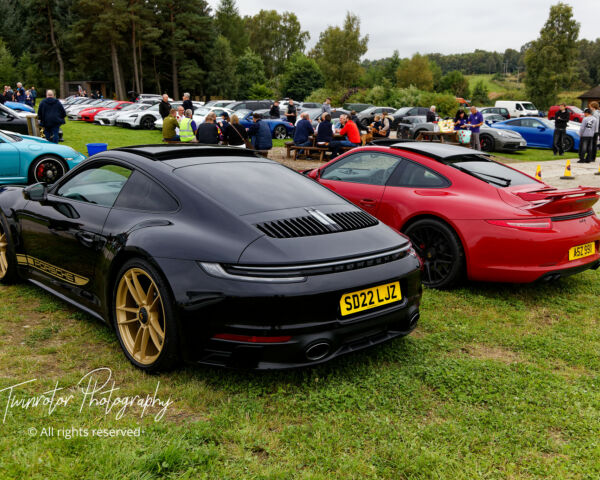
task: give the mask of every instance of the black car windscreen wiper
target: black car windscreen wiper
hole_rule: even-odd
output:
[[[483,181],[504,187],[511,185],[511,180],[503,177],[499,177],[481,172],[477,172],[470,170],[461,167],[456,164],[451,165],[456,168],[465,173],[475,177]]]

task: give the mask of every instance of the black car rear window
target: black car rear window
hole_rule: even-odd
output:
[[[344,202],[339,197],[310,179],[299,174],[279,164],[256,161],[231,162],[200,164],[175,169],[176,175],[211,197],[238,215],[242,215],[289,208],[329,204],[339,204]]]
[[[494,161],[482,155],[459,155],[445,158],[440,161],[446,164],[452,166],[489,184],[499,188],[518,185],[522,185],[536,183],[533,179],[500,163]]]

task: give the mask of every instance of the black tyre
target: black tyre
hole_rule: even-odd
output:
[[[480,136],[480,142],[481,150],[483,151],[490,152],[494,151],[495,147],[495,142],[493,138],[489,135],[483,134],[485,135]]]
[[[10,284],[16,282],[18,278],[16,257],[13,244],[8,227],[4,219],[0,218],[0,284]]]
[[[273,133],[273,138],[278,139],[285,139],[287,136],[287,130],[285,126],[283,125],[279,125],[274,128]]]
[[[67,168],[62,159],[52,156],[43,156],[38,158],[31,163],[29,174],[29,183],[43,182],[48,184],[52,184],[62,177],[66,173]]]
[[[415,131],[413,135],[413,139],[416,139],[419,135],[421,132],[426,131],[428,130],[425,129],[422,129]]]
[[[152,372],[165,371],[173,368],[179,361],[179,329],[171,293],[159,272],[144,259],[133,259],[126,262],[117,274],[114,288],[112,309],[114,327],[123,351],[132,364],[145,371]]]
[[[443,222],[435,219],[421,219],[409,225],[404,232],[411,240],[414,248],[424,262],[424,269],[422,277],[423,284],[432,288],[448,288],[459,282],[464,270],[464,252],[460,241],[453,229]]]
[[[146,116],[141,119],[140,124],[141,128],[144,129],[149,130],[154,128],[154,125],[156,121],[154,117],[150,116]]]
[[[567,135],[565,135],[563,141],[563,152],[567,152],[571,151],[574,147],[574,142],[573,138]]]

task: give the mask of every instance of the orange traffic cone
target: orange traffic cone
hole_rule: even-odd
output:
[[[599,168],[598,171],[594,174],[596,175],[600,175],[600,166],[599,164]]]
[[[573,179],[575,178],[572,174],[571,168],[571,164],[570,160],[567,160],[566,163],[564,174],[564,175],[559,178],[564,179]]]
[[[542,181],[542,174],[541,165],[537,165],[535,176],[535,179],[541,181]]]

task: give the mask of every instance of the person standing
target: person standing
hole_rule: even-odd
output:
[[[297,116],[297,109],[292,99],[289,99],[286,116],[288,121],[294,125],[296,124]]]
[[[163,94],[161,102],[159,104],[159,112],[163,121],[168,115],[169,117],[171,109],[171,105],[169,102],[169,98],[167,94]]]
[[[187,109],[184,113],[185,117],[179,122],[179,136],[181,142],[191,142],[195,140],[195,136],[197,129],[196,125],[192,118],[193,113],[191,109]]]
[[[322,105],[322,113],[326,113],[331,114],[331,98],[327,97]]]
[[[31,86],[30,91],[31,96],[33,100],[33,106],[35,107],[37,99],[38,96],[37,91],[35,88],[35,86]]]
[[[471,113],[468,119],[468,125],[471,131],[471,147],[475,150],[481,151],[480,138],[480,127],[483,125],[484,121],[483,115],[479,112],[476,107],[472,106],[470,108]]]
[[[383,111],[381,120],[382,128],[381,128],[379,133],[383,135],[383,137],[388,138],[390,134],[391,128],[391,122],[388,115],[389,115],[387,111]]]
[[[579,157],[578,163],[592,163],[592,158],[593,148],[592,144],[597,131],[597,119],[592,114],[591,109],[587,108],[584,111],[584,117],[581,123],[579,132],[580,136]]]
[[[24,104],[33,108],[34,106],[34,101],[30,91],[31,90],[27,90],[25,94]]]
[[[270,150],[272,147],[272,135],[268,123],[263,121],[261,115],[255,112],[253,115],[253,125],[249,128],[248,133],[252,140],[252,145],[255,150],[262,151]]]
[[[164,118],[162,132],[164,141],[179,141],[180,139],[179,135],[177,134],[177,130],[179,126],[175,116],[177,111],[174,109],[170,109],[169,114]]]
[[[456,116],[454,118],[454,130],[457,131],[462,130],[460,129],[464,127],[462,126],[467,124],[467,120],[466,115],[464,110],[460,109],[457,112]]]
[[[196,136],[199,143],[211,145],[215,145],[219,143],[220,135],[220,130],[216,122],[216,113],[212,111],[207,114],[203,123],[199,125],[197,131]]]
[[[338,133],[346,136],[346,140],[339,140],[331,141],[329,145],[334,157],[338,156],[342,147],[356,147],[361,145],[361,139],[359,130],[355,123],[350,119],[348,115],[344,114],[340,116],[340,121],[342,125],[342,129]]]
[[[183,95],[183,101],[182,105],[184,109],[184,111],[191,110],[192,110],[192,115],[195,109],[193,103],[192,104],[190,93],[185,92]]]
[[[555,113],[555,126],[553,140],[553,151],[554,155],[558,155],[562,156],[564,153],[564,142],[566,135],[566,130],[568,123],[570,119],[570,114],[566,107],[564,103],[559,106],[559,110]]]
[[[596,120],[596,132],[593,138],[592,145],[592,151],[591,162],[595,162],[597,154],[600,126],[600,116],[599,103],[595,101],[590,103],[590,108],[592,115]]]
[[[40,104],[38,111],[38,117],[41,125],[44,129],[44,133],[47,140],[58,145],[59,141],[59,126],[65,123],[66,112],[61,102],[56,99],[53,90],[47,90],[45,99]]]
[[[430,123],[434,123],[436,120],[436,106],[434,105],[433,104],[428,112],[427,110],[426,117],[426,122]]]
[[[269,113],[270,117],[274,119],[280,119],[281,116],[279,104],[279,101],[275,101],[271,107]]]
[[[16,99],[16,101],[20,103],[24,103],[26,94],[21,82],[17,82],[17,89],[15,93]]]

